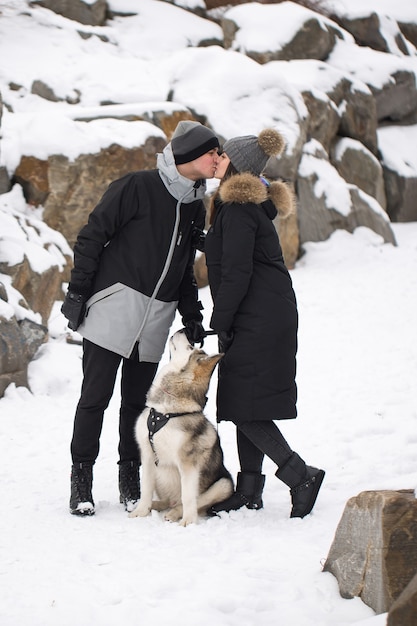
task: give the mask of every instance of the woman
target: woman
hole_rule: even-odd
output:
[[[265,453],[278,465],[276,476],[290,487],[292,503],[291,517],[305,517],[312,510],[325,474],[323,470],[309,466],[290,447],[273,420],[296,418],[296,362],[298,317],[296,300],[290,275],[285,265],[279,240],[273,221],[279,210],[287,212],[293,208],[293,198],[286,184],[281,182],[268,182],[261,174],[271,156],[280,154],[285,146],[282,136],[273,129],[264,129],[259,136],[243,136],[226,141],[214,176],[222,180],[212,202],[211,225],[205,240],[205,250],[210,288],[214,305],[210,325],[219,335],[219,349],[226,353],[219,365],[217,400],[217,421],[230,420],[237,426],[237,444],[241,469],[237,478],[236,490],[230,498],[212,507],[211,512],[236,510],[244,506],[251,509],[263,508],[262,495],[265,477],[261,472]]]

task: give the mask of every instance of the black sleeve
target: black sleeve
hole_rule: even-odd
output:
[[[196,251],[194,245],[193,239],[191,236],[189,258],[182,282],[180,288],[180,294],[178,310],[182,317],[183,323],[191,319],[202,321],[203,317],[201,311],[203,307],[201,303],[198,299],[198,289],[194,273],[194,264]],[[194,230],[197,229],[203,231],[205,224],[205,209],[202,202],[197,217],[194,223]]]
[[[73,290],[88,297],[91,292],[94,279],[103,249],[120,229],[132,219],[137,211],[138,203],[135,181],[133,174],[129,174],[111,183],[98,204],[90,214],[87,224],[80,231],[74,247],[74,266],[71,273],[70,285]]]

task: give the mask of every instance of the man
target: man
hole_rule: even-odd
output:
[[[139,471],[140,461],[139,449],[134,437],[136,419],[145,406],[146,395],[156,373],[177,308],[181,315],[188,339],[193,343],[199,343],[204,337],[201,309],[193,269],[196,243],[205,223],[204,195],[206,189],[205,178],[213,178],[217,163],[219,142],[213,132],[198,122],[183,121],[178,124],[171,141],[157,157],[157,169],[130,173],[111,184],[79,233],[74,249],[74,265],[67,294],[61,310],[69,322],[69,327],[83,335],[83,378],[81,394],[76,410],[71,448],[72,459],[70,513],[77,515],[91,515],[95,512],[92,491],[92,469],[99,452],[99,443],[104,413],[112,396],[117,372],[121,362],[121,404],[119,418],[119,481],[120,501],[129,512],[140,497]]]

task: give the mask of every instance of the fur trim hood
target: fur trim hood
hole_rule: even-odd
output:
[[[219,197],[222,202],[227,203],[245,204],[250,203],[257,204],[261,204],[269,199],[274,205],[280,217],[285,217],[294,212],[295,206],[294,196],[290,187],[285,183],[281,181],[274,181],[270,183],[268,187],[262,182],[260,178],[249,173],[245,172],[244,173],[236,174],[227,179],[219,188]]]

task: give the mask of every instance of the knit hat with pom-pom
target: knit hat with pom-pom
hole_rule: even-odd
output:
[[[279,156],[283,151],[285,146],[285,142],[281,134],[274,129],[269,128],[261,131],[258,137],[251,135],[238,137],[227,140],[223,146],[223,150],[229,158],[232,164],[238,172],[250,172],[258,177],[265,168],[268,161],[271,156]]]

